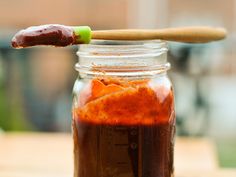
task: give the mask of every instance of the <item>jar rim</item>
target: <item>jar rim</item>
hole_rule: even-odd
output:
[[[159,55],[168,51],[168,46],[166,41],[158,40],[134,40],[130,41],[126,40],[92,40],[90,44],[83,44],[79,45],[79,49],[77,53],[78,57],[100,58],[109,57],[110,59],[115,58],[124,58],[129,57],[133,58],[138,57],[144,58],[142,57],[154,57]]]
[[[90,43],[88,44],[81,44],[78,46],[103,46],[101,47],[107,46],[111,47],[124,46],[128,47],[129,46],[142,46],[148,44],[155,44],[160,47],[167,47],[167,41],[157,39],[153,40],[108,40],[96,39],[92,39]]]
[[[157,49],[164,49],[168,50],[168,46],[166,41],[160,40],[99,40],[95,39],[97,40],[90,40],[92,41],[88,44],[83,44],[79,45],[79,52],[76,54],[78,54],[84,51],[84,50],[89,51],[93,49],[103,49],[103,51],[105,51],[111,49],[116,49],[125,50],[123,49],[130,50],[131,48],[134,49]]]
[[[165,72],[170,68],[170,64],[166,61],[166,54],[168,50],[167,42],[160,40],[139,40],[135,41],[111,40],[92,40],[90,44],[84,44],[80,45],[77,54],[79,58],[79,62],[76,64],[75,69],[81,73],[94,74],[102,74],[106,73],[106,75],[118,75],[120,76],[125,74],[130,76],[135,75],[140,75],[144,74],[151,75]]]

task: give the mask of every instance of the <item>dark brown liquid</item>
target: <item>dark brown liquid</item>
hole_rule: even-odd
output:
[[[131,126],[129,125],[125,126],[111,125],[98,125],[90,123],[80,122],[74,120],[73,124],[74,138],[74,177],[171,177],[173,174],[173,156],[174,132],[175,130],[174,125],[164,124]]]
[[[40,26],[30,27],[24,30],[19,31],[13,38],[12,41],[12,47],[17,48],[21,48],[34,46],[39,45],[46,45],[61,46],[65,46],[70,45],[76,43],[76,40],[73,31],[74,30],[70,27],[65,26],[61,25],[44,25]]]

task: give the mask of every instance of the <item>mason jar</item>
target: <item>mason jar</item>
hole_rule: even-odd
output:
[[[167,61],[167,52],[168,50],[166,42],[157,40],[137,41],[117,41],[95,40],[90,44],[80,45],[78,53],[79,60],[75,67],[78,72],[78,77],[75,83],[73,91],[73,118],[72,122],[74,146],[74,177],[173,177],[173,152],[175,128],[175,120],[174,99],[172,85],[167,75],[170,65]]]

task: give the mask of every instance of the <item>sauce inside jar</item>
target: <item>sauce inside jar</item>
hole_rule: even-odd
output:
[[[78,100],[79,100],[78,107],[73,109],[74,152],[74,177],[171,177],[173,174],[173,143],[175,127],[175,120],[172,88],[157,85],[152,83],[148,80],[133,80],[131,81],[119,79],[108,79],[94,78],[85,89],[80,92]]]

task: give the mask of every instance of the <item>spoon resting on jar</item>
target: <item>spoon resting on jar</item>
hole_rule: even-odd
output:
[[[203,27],[205,26],[193,27],[181,27],[177,28],[155,29],[132,29],[110,30],[101,30],[93,31],[87,26],[69,26],[54,24],[49,24],[47,25],[35,26],[22,30],[15,34],[11,41],[12,47],[17,48],[23,48],[35,46],[40,45],[47,45],[59,47],[63,47],[71,45],[84,44],[89,43],[91,39],[116,40],[153,40],[158,39],[162,40],[179,42],[192,43],[205,43],[220,40],[225,38],[228,32],[223,28]]]

